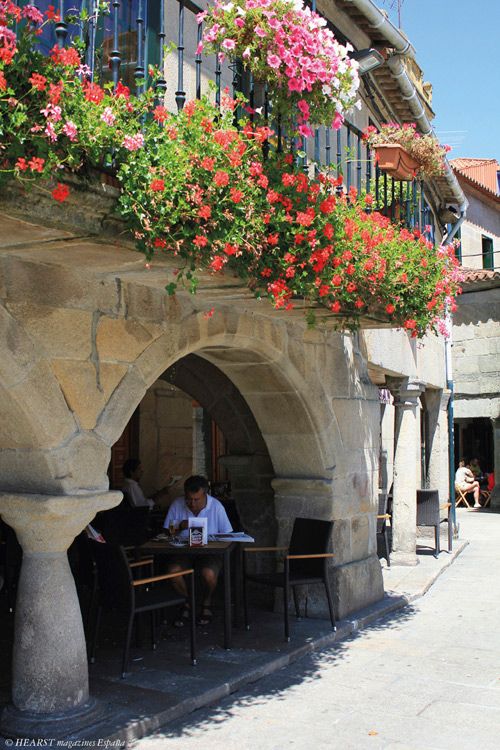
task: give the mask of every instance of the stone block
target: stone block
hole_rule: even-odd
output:
[[[135,368],[144,381],[149,386],[157,380],[165,371],[171,365],[179,359],[179,354],[177,338],[178,329],[173,327],[151,343],[147,347],[137,359],[135,363]]]
[[[51,240],[59,240],[72,237],[71,233],[52,227],[41,226],[25,221],[2,212],[1,218],[2,232],[0,235],[0,248],[11,248],[33,242],[34,236],[38,242],[47,242]]]
[[[370,549],[371,545],[369,516],[365,514],[366,515],[357,516],[351,519],[351,550],[352,560],[359,560],[367,557],[371,553],[375,551]]]
[[[94,428],[98,417],[106,405],[111,395],[124,376],[127,371],[127,365],[121,364],[98,363],[97,369],[91,362],[82,362],[71,360],[52,360],[52,368],[58,380],[69,407],[75,415],[81,427],[87,430]]]
[[[132,320],[120,318],[112,318],[101,316],[97,328],[96,341],[98,356],[101,361],[110,361],[133,362],[146,348],[154,338],[158,338],[162,332],[160,326],[146,326]]]
[[[498,380],[498,386],[500,390],[500,364],[499,359],[496,355],[492,355],[489,353],[486,355],[480,356],[478,359],[478,363],[480,372],[485,373],[495,373],[499,379]]]
[[[77,434],[66,446],[53,452],[51,458],[54,469],[54,476],[59,482],[62,491],[67,494],[75,494],[104,491],[108,489],[109,483],[107,472],[111,456],[111,450],[94,432]]]
[[[104,313],[116,314],[120,303],[120,297],[116,278],[101,278],[98,284],[91,276],[67,262],[68,254],[64,265],[52,265],[49,261],[42,264],[41,259],[30,260],[14,257],[9,259],[9,280],[7,302],[17,302],[22,299],[30,300],[34,304],[56,307],[75,308],[91,310],[99,310]]]
[[[135,367],[129,367],[118,388],[114,390],[98,420],[94,432],[109,446],[113,445],[121,435],[132,414],[138,406],[146,391],[146,384]]]
[[[33,342],[13,315],[4,307],[0,305],[0,378],[5,387],[15,384],[25,378],[30,369],[40,357],[40,353]]]
[[[42,361],[33,366],[23,381],[12,387],[9,391],[9,395],[19,406],[20,410],[33,425],[38,435],[37,444],[49,448],[56,446],[68,439],[69,436],[75,432],[77,427],[74,417],[70,412],[59,384],[47,362]]]
[[[92,348],[91,336],[92,315],[90,311],[67,308],[58,308],[24,302],[18,303],[9,303],[8,307],[14,317],[21,323],[25,330],[32,339],[36,340],[38,349],[49,357],[87,360],[90,356]]]
[[[382,574],[380,563],[377,557],[373,555],[365,559],[334,567],[333,571],[337,616],[340,619],[382,599],[384,595],[384,590]]]

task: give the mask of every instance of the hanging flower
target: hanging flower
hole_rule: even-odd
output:
[[[338,128],[342,123],[344,113],[354,105],[359,84],[358,64],[349,57],[350,45],[343,46],[336,40],[323,17],[303,5],[302,0],[276,0],[270,1],[242,0],[226,3],[221,0],[215,0],[215,4],[197,19],[204,22],[203,45],[205,51],[216,53],[222,49],[234,59],[241,59],[256,81],[266,82],[269,96],[275,111],[288,120],[292,119],[294,108],[300,101],[303,119],[318,125]]]

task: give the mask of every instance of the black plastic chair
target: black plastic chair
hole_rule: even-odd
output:
[[[107,542],[113,545],[131,546],[135,547],[144,544],[152,535],[149,528],[150,512],[148,507],[132,508],[125,499],[117,506],[107,511],[100,512],[92,522],[92,526],[99,530]]]
[[[289,614],[289,592],[292,588],[296,615],[300,619],[300,613],[296,586],[322,584],[325,588],[332,627],[336,630],[333,602],[328,580],[327,561],[335,555],[327,551],[331,537],[334,522],[312,519],[296,518],[294,524],[289,547],[253,547],[244,549],[243,560],[243,583],[245,628],[249,630],[247,580],[266,586],[282,588],[284,592],[284,622],[285,640],[290,641]],[[269,574],[247,573],[247,553],[282,551],[287,553],[284,557],[284,569],[282,573]]]
[[[125,677],[129,661],[130,644],[136,614],[148,612],[151,614],[152,647],[156,649],[156,631],[154,613],[159,610],[184,604],[186,599],[171,586],[172,579],[185,576],[187,580],[190,597],[190,643],[192,664],[196,665],[195,628],[195,606],[193,569],[188,569],[177,572],[158,575],[151,575],[145,578],[134,579],[131,568],[147,564],[151,561],[140,561],[130,564],[122,547],[88,540],[97,568],[99,591],[91,650],[91,662],[95,662],[95,654],[102,611],[110,610],[127,618],[127,630],[122,661],[122,678]]]
[[[423,490],[417,490],[417,512],[416,525],[424,527],[433,527],[435,535],[435,550],[434,555],[437,559],[440,552],[440,524],[446,522],[448,525],[448,551],[452,552],[452,523],[450,511],[450,503],[446,503],[440,506],[439,501],[439,490],[425,489]],[[447,509],[448,512],[446,518],[441,518],[441,510]]]
[[[388,567],[390,567],[390,547],[389,543],[387,523],[390,518],[391,517],[387,511],[388,499],[385,493],[379,494],[377,521],[377,542],[381,539],[383,540],[385,549],[385,559],[386,557]]]

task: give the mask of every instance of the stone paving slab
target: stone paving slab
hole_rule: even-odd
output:
[[[347,664],[356,655],[359,672],[355,691],[359,698],[369,666],[370,679],[365,682],[367,687],[375,680],[389,689],[397,679],[398,655],[395,651],[395,673],[388,676],[376,663],[376,656],[367,648],[358,647],[350,640],[353,635],[368,627],[375,632],[382,618],[390,639],[390,620],[400,624],[411,616],[408,605],[424,594],[436,579],[466,547],[467,541],[455,543],[452,555],[443,551],[437,561],[431,554],[419,554],[420,564],[413,568],[391,567],[383,570],[386,592],[384,599],[337,623],[337,633],[332,632],[329,621],[314,619],[291,620],[292,640],[288,645],[283,640],[283,623],[281,614],[255,611],[252,615],[252,627],[250,632],[234,629],[233,648],[227,652],[216,642],[223,629],[220,615],[208,629],[198,629],[198,666],[190,666],[186,633],[168,628],[158,649],[152,652],[146,647],[132,650],[131,670],[124,681],[119,677],[121,650],[119,644],[107,643],[97,652],[97,663],[90,668],[91,691],[106,707],[105,721],[68,740],[120,740],[127,743],[142,738],[204,706],[216,704],[231,694],[292,664],[303,657],[316,654],[325,649],[329,650],[331,663],[341,659]],[[343,716],[356,699],[351,686],[345,684],[336,709],[339,717]],[[494,676],[487,667],[490,656],[485,652],[485,675],[477,690],[484,690]],[[303,668],[300,679],[308,681],[317,675],[314,657],[311,669]],[[407,657],[403,652],[399,658],[404,662]],[[494,702],[491,711],[497,710]]]
[[[94,727],[77,739],[96,739],[121,740],[127,743],[145,736],[201,707],[216,704],[232,693],[278,671],[304,657],[335,645],[332,651],[332,660],[348,658],[353,645],[348,638],[364,628],[376,629],[379,620],[393,616],[398,624],[406,619],[405,609],[411,602],[424,594],[436,579],[464,549],[468,542],[456,542],[452,555],[443,551],[437,561],[432,555],[420,555],[421,564],[413,568],[394,568],[384,570],[387,591],[383,600],[337,623],[337,634],[332,631],[328,621],[313,619],[292,620],[292,641],[284,644],[282,616],[274,613],[253,612],[251,632],[235,629],[233,649],[226,651],[213,642],[214,630],[222,631],[221,622],[215,620],[210,630],[199,633],[199,664],[193,668],[189,663],[185,634],[167,632],[167,637],[156,652],[143,649],[133,651],[132,670],[125,680],[119,679],[119,652],[116,647],[102,654],[91,671],[91,692],[108,706],[108,719],[105,725]],[[370,663],[371,682],[377,678],[382,684],[386,678],[373,662],[376,657],[367,653],[365,662]],[[342,699],[338,706],[339,715],[347,712],[349,703]],[[313,667],[310,674],[305,670],[301,679],[312,678],[316,671]],[[398,678],[395,674],[390,676],[388,685]],[[359,678],[365,677],[361,668]]]

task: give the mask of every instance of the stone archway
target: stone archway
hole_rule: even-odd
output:
[[[229,443],[229,453],[222,458],[221,463],[228,472],[231,480],[232,492],[243,527],[264,545],[274,544],[276,535],[276,523],[274,507],[274,495],[271,484],[275,474],[266,444],[250,408],[232,381],[217,367],[203,357],[193,354],[183,358],[173,365],[162,377],[192,397],[211,415]]]

